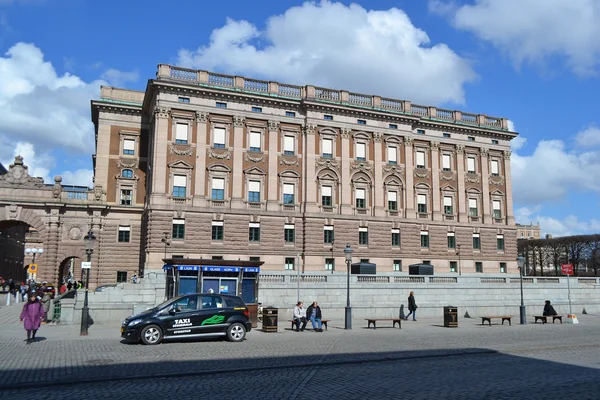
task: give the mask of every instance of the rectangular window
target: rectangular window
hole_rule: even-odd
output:
[[[259,242],[260,240],[260,223],[249,223],[249,241],[252,242]]]
[[[186,196],[187,176],[185,175],[174,175],[173,178],[173,197],[181,198],[185,198]]]
[[[134,155],[135,151],[135,140],[128,139],[124,139],[123,142],[123,154],[128,155]]]
[[[260,181],[249,181],[248,184],[248,202],[252,202],[257,203],[261,201],[260,190]]]
[[[296,113],[295,112],[287,111],[285,113],[286,118],[287,117],[295,117],[296,115]]]
[[[491,172],[492,176],[499,176],[499,164],[498,160],[491,160]]]
[[[392,146],[387,147],[388,164],[395,165],[397,164],[397,148]]]
[[[442,157],[442,167],[443,171],[451,171],[451,156],[448,154],[443,154]]]
[[[418,213],[427,213],[427,199],[426,195],[422,194],[418,194],[417,197]]]
[[[333,145],[333,140],[331,139],[327,139],[327,138],[322,140],[322,157],[327,158],[332,158],[333,156],[333,151],[332,153]]]
[[[494,218],[498,219],[502,218],[501,206],[501,202],[497,200],[493,200],[493,214]]]
[[[443,137],[446,138],[450,138],[451,136],[451,134],[449,133],[443,133]]]
[[[293,136],[284,136],[284,154],[287,155],[294,155],[295,153],[295,141]]]
[[[356,201],[356,208],[361,209],[362,209],[366,208],[365,199],[365,189],[359,188],[358,187],[355,191]]]
[[[388,209],[391,211],[397,211],[398,207],[397,198],[397,192],[393,191],[389,191],[388,194]]]
[[[224,259],[223,256],[211,256],[211,259],[214,260],[222,260]]]
[[[358,119],[357,122],[357,124],[364,125],[366,125],[366,120],[364,120]]]
[[[227,108],[227,103],[223,102],[216,102],[216,107],[221,108]]]
[[[482,262],[475,262],[475,272],[478,273],[483,273],[483,267]]]
[[[389,129],[398,129],[398,125],[396,124],[389,124]]]
[[[333,120],[333,116],[331,115],[324,115],[324,120]]]
[[[178,102],[183,103],[190,103],[190,98],[186,97],[178,97]]]
[[[444,196],[444,214],[447,215],[453,215],[453,198],[449,196]]]
[[[290,205],[295,204],[294,193],[295,189],[294,184],[284,183],[283,186],[283,203],[286,204]]]
[[[504,251],[505,246],[504,245],[504,238],[503,234],[498,234],[497,237],[497,250],[500,251]]]
[[[366,159],[366,144],[364,143],[356,143],[355,150],[356,148],[356,160],[361,161],[365,161]]]
[[[224,200],[224,189],[225,179],[223,178],[212,178],[212,191],[211,196],[212,200]]]
[[[477,203],[477,199],[470,198],[469,200],[468,198],[469,210],[469,215],[472,217],[477,217],[478,215]]]
[[[127,277],[127,271],[117,271],[117,283],[126,283],[128,282]]]
[[[285,243],[294,243],[295,241],[295,225],[293,224],[285,224],[284,227],[284,239]]]
[[[393,260],[393,271],[400,272],[402,271],[402,260]]]
[[[118,231],[118,242],[123,243],[129,243],[130,241],[130,227],[128,226],[119,226]]]
[[[249,150],[251,151],[260,152],[261,150],[261,133],[259,132],[251,131],[249,136],[250,142]]]
[[[224,148],[226,143],[225,138],[226,129],[221,127],[215,127],[213,131],[213,147],[216,148]]]
[[[474,233],[473,236],[473,249],[480,249],[481,247],[480,239],[480,235],[478,233]]]
[[[180,123],[176,123],[175,142],[177,144],[187,144],[188,142],[188,124]]]
[[[325,225],[324,228],[323,235],[323,239],[325,244],[332,244],[334,241],[334,227],[331,225]]]
[[[466,139],[469,141],[475,141],[475,137],[470,136]]]
[[[421,239],[421,248],[429,248],[429,236],[428,231],[421,231],[420,237]]]
[[[497,140],[492,139],[491,142],[492,144],[497,145],[499,144],[499,141]]]
[[[215,241],[219,241],[223,240],[224,232],[224,222],[222,221],[212,221],[212,240]]]
[[[475,167],[475,157],[468,157],[467,160],[467,172],[471,173],[475,173],[476,172]]]
[[[392,229],[391,232],[392,246],[395,247],[400,247],[400,230],[398,229]]]
[[[130,189],[121,189],[120,201],[120,205],[132,205],[132,190]]]
[[[185,237],[185,220],[183,219],[173,219],[172,224],[172,239],[184,239]]]
[[[504,262],[500,262],[500,273],[505,273],[507,272],[506,263]]]
[[[364,227],[360,227],[362,228],[359,228],[359,245],[368,245],[368,228]]]
[[[260,107],[252,107],[252,112],[261,113],[262,113],[262,108]]]
[[[423,134],[425,134],[425,130],[421,129],[417,129],[416,133],[419,134],[425,135]]]
[[[457,272],[457,262],[455,261],[450,261],[450,272]]]
[[[425,168],[425,152],[421,151],[417,151],[416,154],[416,168]]]
[[[456,247],[455,235],[453,232],[449,232],[448,234],[447,232],[447,244],[449,249],[455,249]]]
[[[326,258],[325,261],[325,270],[328,270],[333,271],[335,267],[335,259],[333,258]]]
[[[260,257],[258,256],[250,256],[249,259],[249,261],[256,262],[260,262]]]
[[[295,264],[295,258],[291,257],[286,257],[285,260],[285,270],[294,270]]]
[[[327,207],[331,207],[332,205],[332,187],[330,186],[322,186],[321,189],[321,194],[322,200],[321,205]]]

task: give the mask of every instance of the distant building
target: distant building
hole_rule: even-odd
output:
[[[0,163],[0,175],[7,173],[7,169],[1,164],[3,163]]]
[[[541,229],[539,223],[535,226],[533,223],[527,224],[517,224],[517,239],[540,239],[541,235]]]

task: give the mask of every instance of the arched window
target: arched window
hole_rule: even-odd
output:
[[[121,176],[124,178],[133,178],[133,171],[130,169],[123,169],[122,172]]]

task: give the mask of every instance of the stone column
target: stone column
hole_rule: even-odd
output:
[[[153,137],[152,172],[152,184],[150,198],[151,204],[167,204],[167,199],[171,192],[169,187],[167,178],[168,174],[167,162],[168,150],[168,139],[169,119],[171,110],[163,107],[157,107],[155,110],[155,120]]]
[[[505,197],[506,207],[506,220],[508,225],[515,226],[515,221],[513,211],[513,201],[512,188],[511,167],[510,160],[511,154],[511,150],[504,150],[504,165],[505,183],[506,199]]]
[[[352,205],[354,201],[352,197],[352,188],[350,174],[350,170],[352,161],[350,157],[350,129],[346,128],[342,128],[341,131],[342,148],[341,161],[341,173],[342,177],[341,182],[341,213],[349,215],[353,214]]]
[[[47,240],[47,245],[44,246],[44,252],[43,257],[38,258],[43,261],[43,268],[39,268],[40,271],[45,271],[37,276],[44,276],[43,280],[49,280],[54,281],[58,280],[60,264],[62,260],[58,260],[59,243],[60,241],[59,231],[60,221],[59,209],[55,208],[50,210],[50,214],[48,219]],[[50,273],[46,273],[46,271],[51,271]],[[41,264],[39,260],[37,264]]]
[[[208,113],[200,111],[196,111],[196,127],[197,137],[196,150],[197,154],[195,166],[194,195],[193,202],[194,206],[206,207],[206,160],[207,156],[206,149],[207,124],[208,120]]]
[[[407,218],[416,219],[414,190],[414,162],[413,139],[410,137],[404,137],[405,163],[406,166],[405,171],[405,190],[406,194],[405,205],[405,217]]]
[[[373,135],[374,147],[374,179],[372,187],[374,202],[374,216],[386,216],[385,207],[385,199],[387,195],[385,192],[384,186],[382,181],[383,177],[382,152],[382,142],[383,134],[379,132],[375,132]]]
[[[461,222],[468,222],[466,211],[467,202],[466,198],[465,185],[465,180],[464,145],[456,144],[457,166],[457,178],[458,186],[457,197],[456,201],[458,206],[458,220]]]
[[[432,195],[432,201],[433,221],[442,221],[441,205],[440,182],[440,177],[439,142],[437,141],[431,141],[431,161]]]
[[[306,152],[303,156],[303,160],[305,164],[304,196],[305,210],[307,212],[319,212],[317,201],[317,194],[319,190],[316,177],[316,126],[310,124],[305,126],[304,131],[304,140],[306,144],[305,148]]]
[[[488,148],[480,148],[481,166],[482,193],[482,222],[486,224],[491,223],[492,219],[490,208],[489,176],[488,159]]]
[[[243,187],[243,158],[244,144],[243,146],[244,134],[245,118],[241,116],[234,116],[233,119],[234,128],[233,151],[232,191],[231,208],[236,208],[240,209],[244,207]]]
[[[268,123],[268,183],[267,204],[266,206],[268,211],[279,211],[280,209],[278,202],[278,154],[279,156],[278,148],[280,135],[279,134],[279,121],[270,120]]]

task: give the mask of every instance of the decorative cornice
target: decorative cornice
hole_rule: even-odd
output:
[[[438,141],[433,141],[430,143],[431,149],[432,150],[437,151],[439,150],[440,142]]]
[[[465,176],[465,181],[469,183],[480,183],[480,178],[479,174],[467,173]]]
[[[344,139],[349,139],[351,131],[351,129],[347,128],[341,128],[341,137]]]
[[[503,153],[505,161],[506,160],[510,160],[511,156],[511,151],[509,150],[505,150]]]
[[[365,172],[371,173],[373,172],[374,164],[370,162],[366,161],[353,161],[350,165],[350,169]]]
[[[268,123],[268,127],[269,131],[278,131],[279,129],[280,124],[279,121],[273,120],[269,120]]]
[[[256,156],[255,156],[248,152],[246,152],[245,155],[245,161],[254,162],[254,163],[263,162],[264,164],[265,157],[264,153],[256,153]]]
[[[306,135],[315,135],[317,126],[312,124],[308,124],[303,127],[303,128]]]
[[[403,173],[405,169],[404,165],[395,165],[385,164],[382,169],[384,173],[391,174],[395,173],[400,174],[402,174]]]
[[[280,156],[279,159],[279,165],[294,166],[299,166],[299,162],[298,157],[294,156]]]
[[[179,156],[190,156],[194,153],[194,148],[190,146],[188,146],[185,148],[181,149],[174,145],[171,145],[169,149],[170,154],[175,154]]]
[[[201,111],[197,111],[195,116],[196,118],[196,122],[199,123],[207,123],[209,118],[209,114],[206,112]]]
[[[411,137],[405,136],[404,138],[404,142],[405,146],[413,146],[413,138]]]
[[[23,156],[17,155],[13,163],[9,165],[8,172],[0,176],[0,187],[31,188],[40,188],[44,187],[44,180],[40,177],[33,177],[29,175],[28,168],[23,162]]]
[[[498,176],[490,175],[489,178],[488,177],[490,183],[496,185],[502,185],[504,181],[503,177],[502,176]]]
[[[485,148],[481,147],[483,148],[480,148],[480,155],[483,157],[488,157],[489,153],[489,149]]]
[[[440,171],[440,180],[447,181],[453,181],[455,180],[457,175],[456,172],[452,171]]]
[[[139,159],[129,159],[131,160],[125,159],[116,159],[116,164],[118,168],[138,168],[139,163]]]
[[[231,157],[231,153],[228,149],[221,152],[222,151],[217,152],[212,149],[207,149],[207,154],[209,158],[221,159],[225,159],[229,160]]]
[[[427,170],[420,171],[416,169],[414,171],[414,177],[420,178],[424,179],[429,177],[429,171]]]
[[[245,122],[245,117],[235,115],[237,116],[233,116],[233,121],[234,127],[243,127]]]
[[[374,132],[373,135],[373,139],[375,143],[381,143],[384,135],[382,133],[378,132]]]
[[[156,117],[164,118],[168,118],[169,117],[171,113],[171,109],[163,107],[157,107],[156,109],[155,107],[154,113]]]
[[[327,168],[336,169],[338,168],[340,164],[338,160],[336,159],[323,158],[321,157],[315,161],[315,164],[317,168],[323,168],[323,167]]]
[[[457,144],[455,147],[456,149],[456,153],[459,154],[464,154],[465,146],[461,144]]]

